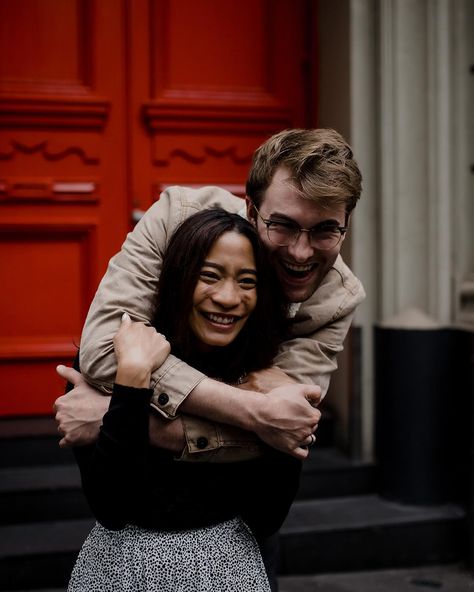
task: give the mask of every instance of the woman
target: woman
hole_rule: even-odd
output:
[[[85,494],[98,521],[85,543],[77,561],[69,586],[69,591],[118,590],[197,590],[238,590],[269,591],[268,582],[254,537],[248,527],[257,535],[268,535],[278,530],[285,517],[297,489],[300,465],[294,458],[269,450],[262,460],[237,463],[181,463],[171,453],[150,446],[148,440],[149,403],[152,391],[149,387],[151,372],[163,363],[170,351],[210,376],[229,382],[238,382],[246,373],[269,366],[286,329],[286,306],[254,228],[240,216],[218,209],[201,212],[187,219],[173,234],[164,257],[156,303],[155,329],[132,321],[125,315],[114,341],[118,364],[113,396],[96,445],[76,449]]]

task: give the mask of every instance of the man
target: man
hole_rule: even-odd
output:
[[[283,344],[272,368],[247,377],[241,389],[215,382],[172,356],[152,376],[154,392],[150,436],[155,444],[180,452],[182,461],[219,461],[245,460],[261,453],[260,441],[299,458],[306,458],[320,415],[313,406],[327,390],[331,373],[336,367],[336,355],[340,351],[355,309],[364,297],[363,287],[344,263],[339,253],[347,232],[350,215],[361,194],[361,175],[350,148],[341,136],[333,130],[288,130],[271,137],[255,153],[246,188],[246,215],[255,225],[269,252],[285,294],[292,305],[291,338]],[[169,236],[182,220],[199,209],[220,206],[235,213],[241,210],[244,202],[221,189],[210,187],[194,190],[174,186],[165,191],[128,236],[120,252],[111,261],[89,311],[81,341],[81,372],[88,382],[110,392],[116,369],[112,340],[125,310],[136,321],[151,322],[162,255]],[[77,384],[76,388],[56,402],[57,416],[63,444],[81,444],[95,439],[109,399],[94,394],[73,371],[62,368],[59,373]],[[177,421],[160,421],[158,415],[167,419],[181,418]]]

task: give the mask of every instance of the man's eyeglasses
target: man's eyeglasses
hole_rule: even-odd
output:
[[[266,226],[268,239],[274,244],[280,246],[291,246],[297,243],[302,232],[308,233],[309,242],[312,248],[323,251],[333,249],[338,245],[348,228],[347,226],[342,226],[329,222],[323,222],[310,229],[305,229],[289,221],[272,220],[263,218],[255,205],[253,206],[262,222]]]

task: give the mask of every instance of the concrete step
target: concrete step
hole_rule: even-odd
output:
[[[81,490],[80,475],[75,464],[49,464],[43,465],[23,466],[0,468],[0,524],[10,524],[26,522],[57,520],[90,516],[89,509]],[[304,464],[298,499],[333,497],[373,493],[375,489],[375,469],[373,465],[353,462],[336,449],[332,448],[319,449],[315,447]]]
[[[41,465],[64,464],[70,464],[75,461],[71,450],[59,448],[58,443],[60,438],[57,431],[56,423],[52,417],[42,417],[38,418],[4,418],[0,420],[0,468]]]
[[[90,517],[90,511],[82,492],[79,471],[75,464],[7,468],[0,469],[0,524],[11,524],[15,523],[58,520],[71,518]]]
[[[297,499],[322,498],[361,495],[370,494],[376,492],[376,469],[375,464],[351,460],[339,450],[333,447],[320,448],[317,443],[311,450],[309,457],[304,461],[302,475]]]
[[[374,495],[318,500],[304,500],[295,502],[281,532],[281,558],[280,573],[285,574],[304,574],[418,565],[434,563],[452,562],[461,559],[466,547],[466,512],[462,507],[454,504],[427,507],[409,506],[387,501]]]
[[[452,504],[437,507],[412,507],[385,501],[373,495],[313,501],[303,500],[295,503],[281,531],[281,556],[280,571],[282,575],[368,570],[460,561],[465,543],[465,511],[459,506]],[[16,524],[0,527],[0,590],[18,590],[32,588],[65,586],[79,549],[93,524],[93,519],[52,522]]]
[[[45,522],[40,525],[36,523],[27,523],[19,525],[0,526],[0,590],[19,590],[31,588],[65,587],[67,583],[78,552],[94,523],[92,519],[81,519],[56,522]]]

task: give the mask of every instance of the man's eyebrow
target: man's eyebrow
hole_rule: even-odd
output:
[[[295,221],[291,218],[280,212],[273,212],[269,214],[270,219],[277,218],[282,219],[287,222],[299,227],[300,225]],[[323,220],[310,228],[315,229],[322,226],[329,225],[334,225],[341,226],[340,221],[336,219],[329,218],[325,220]]]
[[[332,226],[341,226],[341,224],[339,220],[330,218],[320,222],[312,228],[317,228],[323,226],[329,225]]]
[[[218,264],[210,261],[204,261],[202,265],[204,267],[211,267],[216,269],[222,273],[226,272],[224,266]],[[243,268],[238,271],[239,275],[244,274],[252,274],[256,276],[258,275],[256,269],[252,268]]]
[[[270,220],[272,217],[281,218],[289,222],[297,225],[297,223],[292,219],[286,215],[277,211],[278,212],[271,212],[269,215]]]

